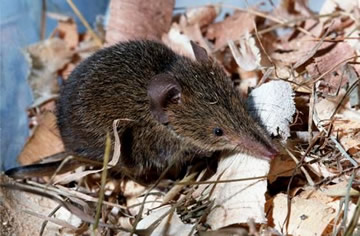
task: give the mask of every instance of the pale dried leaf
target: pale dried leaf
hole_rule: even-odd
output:
[[[63,68],[66,64],[70,62],[74,52],[70,50],[65,41],[58,38],[53,38],[31,45],[26,48],[26,58],[28,59],[30,67],[30,73],[29,71],[28,81],[33,93],[34,98],[34,102],[33,106],[36,106],[43,103],[43,102],[54,98],[57,94],[59,90],[58,81],[58,71]]]
[[[267,190],[267,181],[265,178],[253,179],[255,180],[238,181],[226,183],[218,183],[215,187],[210,199],[214,201],[214,206],[207,218],[206,223],[210,225],[213,230],[225,227],[232,224],[245,223],[251,218],[257,223],[265,223],[266,219],[264,211],[265,197],[265,193]],[[268,161],[239,153],[225,158],[220,161],[216,174],[209,179],[211,181],[240,179],[253,177],[266,176],[268,173],[270,165]],[[200,196],[202,192],[208,193],[213,188],[214,184],[208,185],[201,185],[194,194],[195,197]]]
[[[352,110],[350,106],[348,99],[344,101],[345,105],[340,108],[335,116],[336,120],[332,123],[333,125],[332,134],[338,138],[340,142],[346,150],[352,149],[360,150],[360,114],[358,109]],[[315,104],[314,111],[315,109],[314,122],[317,125],[322,124],[323,126],[328,122],[330,118],[333,114],[340,100],[344,96],[343,91],[337,97],[324,99]],[[352,152],[356,152],[355,150]]]
[[[324,186],[320,191],[326,195],[334,197],[343,197],[349,194],[349,196],[359,196],[360,194],[360,192],[352,188],[351,187],[349,193],[348,190],[348,184],[350,184],[346,181],[345,181],[332,185]]]
[[[228,45],[236,62],[240,67],[246,71],[252,71],[261,68],[261,56],[260,51],[256,44],[254,37],[250,36],[249,32],[246,32],[244,36],[239,41],[240,45],[239,48],[236,47],[233,41],[229,40]]]
[[[338,7],[348,12],[349,12],[356,8],[360,6],[360,1],[358,0],[325,0],[320,10],[319,14],[323,15],[325,14],[329,14],[335,11],[337,7]]]
[[[326,204],[318,200],[314,199],[304,199],[300,197],[294,197],[291,202],[291,211],[289,225],[287,233],[295,236],[312,235],[324,235],[328,227],[330,227],[330,223],[336,216],[336,209],[331,208]],[[288,209],[287,202],[287,195],[280,193],[273,200],[273,208],[272,217],[275,225],[275,229],[285,234],[285,227],[284,223],[287,216]]]
[[[311,77],[312,78],[316,78],[330,71],[334,73],[329,73],[323,76],[322,82],[322,86],[321,90],[331,93],[335,93],[339,87],[343,86],[347,81],[347,79],[344,79],[341,85],[341,76],[343,73],[339,70],[341,65],[346,63],[345,59],[349,59],[355,55],[355,52],[348,43],[337,43],[334,47],[325,54],[314,58],[314,62],[306,66],[306,69]]]
[[[179,25],[177,23],[173,23],[168,33],[168,34],[162,36],[162,41],[168,46],[176,52],[182,55],[188,56],[189,57],[195,59],[194,56],[192,48],[190,43],[190,39],[187,35],[183,34],[181,29]]]
[[[188,236],[194,226],[191,224],[184,224],[176,213],[168,213],[172,211],[170,206],[165,206],[155,210],[151,212],[151,214],[145,217],[139,222],[137,226],[137,230],[146,230],[152,224],[159,219],[163,218],[159,223],[157,227],[151,233],[151,235],[185,236]]]

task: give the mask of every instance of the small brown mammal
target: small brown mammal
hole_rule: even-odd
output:
[[[58,125],[67,153],[99,161],[103,159],[106,131],[112,132],[112,124],[115,119],[121,119],[118,128],[118,133],[121,139],[121,158],[118,165],[135,179],[140,179],[144,182],[150,182],[157,178],[165,168],[172,164],[179,166],[193,158],[218,151],[231,150],[250,153],[257,156],[272,158],[277,152],[264,130],[250,117],[240,96],[220,66],[207,55],[205,50],[192,42],[192,45],[196,60],[178,55],[162,43],[147,40],[125,42],[100,50],[85,60],[73,71],[61,90],[57,106]]]

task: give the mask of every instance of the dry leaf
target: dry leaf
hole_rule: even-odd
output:
[[[168,34],[164,35],[163,34],[162,40],[166,45],[176,52],[182,55],[187,56],[194,59],[194,56],[192,48],[190,42],[190,38],[186,35],[183,34],[181,29],[179,25],[177,23],[173,23],[170,30],[169,30]]]
[[[240,181],[242,180],[226,183],[219,183],[215,186],[212,194],[209,198],[214,201],[213,208],[207,218],[206,223],[210,225],[212,230],[216,230],[233,224],[246,223],[251,218],[257,223],[265,223],[266,221],[264,210],[265,198],[265,193],[267,189],[267,181],[264,177],[259,179]],[[216,174],[209,179],[210,181],[223,180],[230,180],[247,178],[265,176],[268,174],[270,164],[268,161],[243,154],[234,154],[234,155],[227,157],[220,161]],[[196,191],[193,196],[196,197],[210,192],[215,184],[211,184],[209,185],[201,185]]]
[[[208,25],[213,22],[221,10],[220,6],[218,5],[209,5],[201,7],[193,8],[188,9],[185,14],[187,21],[188,25],[191,25],[198,24],[200,28]]]
[[[271,51],[270,55],[273,59],[278,60],[284,63],[285,64],[294,64],[298,62],[299,58],[308,58],[309,51],[314,48],[318,43],[317,41],[313,41],[313,39],[309,36],[304,36],[304,37],[293,40],[289,42],[283,42],[275,44],[274,45],[274,49],[272,50]],[[329,50],[327,49],[334,45],[334,43],[332,42],[323,42],[317,50],[317,51],[324,50]]]
[[[332,135],[336,136],[347,152],[350,149],[356,149],[351,152],[355,153],[360,150],[360,113],[358,109],[352,110],[347,99],[344,104],[339,110],[335,117],[336,118],[333,124]],[[314,122],[317,126],[321,123],[322,126],[326,125],[326,121],[328,121],[333,114],[340,100],[343,96],[343,92],[339,96],[332,98],[323,99],[315,104],[315,109]]]
[[[351,187],[349,193],[348,190],[348,184],[350,184],[346,181],[344,181],[333,185],[325,186],[321,189],[320,190],[322,193],[328,196],[333,197],[342,197],[347,196],[347,195],[351,197],[354,196],[359,196],[360,194],[360,192],[352,188]]]
[[[137,230],[145,230],[149,228],[151,224],[160,219],[162,219],[158,224],[158,226],[153,230],[147,231],[149,234],[154,235],[180,236],[186,236],[194,234],[189,234],[194,226],[190,224],[184,224],[176,213],[177,212],[171,212],[171,206],[165,206],[152,211],[150,215],[145,217],[139,222],[137,226]]]
[[[124,41],[132,39],[150,39],[157,40],[161,38],[164,33],[168,31],[171,24],[172,12],[173,12],[174,0],[166,1],[160,1],[154,0],[150,1],[132,0],[123,1],[111,0],[109,8],[110,9],[109,18],[109,22],[107,26],[106,37],[106,41],[109,46],[120,41]]]
[[[286,154],[279,154],[271,163],[271,165],[269,173],[268,180],[270,184],[274,182],[278,177],[291,176],[294,174],[294,169],[296,166],[296,164],[293,159],[292,159]]]
[[[255,39],[251,36],[250,36],[249,32],[246,32],[244,36],[239,40],[240,46],[239,48],[236,47],[233,41],[229,40],[228,44],[231,50],[232,54],[235,59],[235,60],[238,65],[239,66],[246,71],[251,71],[262,68],[261,67],[261,56],[259,48],[257,47]]]
[[[30,65],[30,70],[28,78],[28,81],[33,93],[34,98],[34,102],[32,106],[36,107],[37,106],[57,96],[59,88],[57,78],[58,80],[58,71],[63,68],[66,64],[70,62],[74,52],[71,51],[67,45],[66,42],[58,38],[53,38],[46,40],[30,46],[26,48],[26,55]]]
[[[304,199],[300,197],[294,197],[291,202],[291,210],[289,227],[287,233],[295,236],[312,235],[323,235],[330,226],[330,222],[336,217],[336,210],[328,206],[328,205],[317,200],[309,199]],[[279,232],[286,233],[284,224],[287,214],[288,209],[287,204],[287,195],[280,193],[273,200],[273,209],[272,216],[275,227]]]
[[[251,32],[254,28],[254,24],[255,16],[246,12],[242,11],[235,11],[235,13],[227,18],[223,21],[211,24],[208,28],[206,36],[208,38],[211,40],[216,40],[215,45],[215,50],[220,49],[227,45],[228,40],[237,40],[243,36],[247,32]]]
[[[346,78],[341,81],[342,72],[335,70],[341,66],[341,65],[346,63],[345,59],[349,59],[355,55],[354,51],[349,44],[345,43],[337,43],[334,48],[333,48],[325,54],[314,58],[314,62],[305,67],[312,78],[316,78],[329,71],[334,70],[329,73],[323,77],[322,85],[326,88],[322,88],[323,91],[327,92],[332,94],[337,91],[338,87],[342,85],[347,82]],[[334,66],[339,65],[336,67]]]
[[[360,1],[358,0],[325,0],[319,12],[319,14],[323,15],[332,13],[337,10],[338,7],[346,11],[347,12],[349,12],[359,7],[360,5]]]
[[[72,18],[68,19],[70,20],[64,21],[59,21],[58,24],[57,29],[56,29],[59,34],[60,38],[64,40],[67,44],[68,47],[72,49],[76,47],[78,47],[77,46],[79,42],[79,35],[78,33],[76,24]]]
[[[6,208],[8,213],[12,216],[13,221],[12,223],[17,233],[13,235],[39,235],[40,229],[44,220],[59,204],[56,202],[40,196],[17,190],[12,190],[0,187],[0,205]],[[81,222],[81,220],[62,207],[54,214],[54,221],[60,220],[61,224],[65,222],[75,228],[79,226]],[[44,232],[43,236],[49,236],[56,235],[63,226],[49,222]],[[10,183],[8,178],[1,175],[0,178],[0,184],[5,184]],[[0,226],[0,234],[3,231]],[[44,217],[40,219],[38,216]]]
[[[340,200],[328,196],[320,191],[310,188],[306,188],[299,196],[295,196],[291,202],[291,211],[288,231],[287,233],[295,236],[310,235],[330,235],[334,226],[334,220],[339,213]],[[280,193],[273,200],[272,218],[275,225],[275,229],[285,234],[284,221],[287,215],[288,208],[287,203],[287,195]],[[353,215],[356,205],[350,202],[349,202],[348,209],[348,220]]]
[[[26,143],[23,149],[18,158],[19,164],[25,165],[33,163],[45,157],[64,151],[64,147],[58,130],[56,126],[56,118],[54,114],[50,112],[46,112],[39,117],[38,122],[38,126],[35,127],[33,134]]]

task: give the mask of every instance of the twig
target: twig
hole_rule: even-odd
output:
[[[355,229],[357,227],[360,216],[360,198],[359,196],[355,211],[349,225],[346,230],[344,234],[344,236],[352,236]]]
[[[314,186],[315,184],[310,175],[304,167],[305,166],[300,166],[301,171],[303,172],[310,186]],[[285,147],[286,152],[289,154],[289,155],[294,161],[298,166],[299,162],[294,155],[289,149]]]
[[[22,210],[26,213],[39,218],[42,219],[46,219],[44,220],[49,221],[55,224],[60,225],[60,226],[69,228],[73,230],[75,230],[78,228],[70,224],[64,220],[59,219],[46,216],[39,214],[39,213],[28,210],[24,209],[26,210]]]
[[[96,230],[99,224],[100,214],[101,212],[102,204],[104,197],[105,188],[107,175],[108,168],[107,167],[110,155],[111,147],[111,141],[110,137],[109,132],[107,132],[106,139],[106,143],[104,156],[103,165],[103,171],[101,177],[101,185],[99,194],[99,198],[96,209],[95,222],[93,226],[93,232]]]
[[[346,193],[344,203],[344,214],[342,222],[341,227],[345,228],[346,226],[347,217],[348,213],[348,209],[350,198],[350,192],[355,176],[355,171],[353,171],[352,175],[347,185]]]
[[[40,231],[39,236],[42,236],[45,230],[46,226],[49,221],[47,220],[45,220],[42,224]],[[48,215],[48,217],[51,217],[63,206],[59,205],[53,209]]]
[[[267,176],[259,176],[255,177],[252,177],[237,179],[222,180],[210,181],[195,181],[179,182],[174,184],[181,185],[192,185],[209,184],[227,183],[233,182],[244,181],[254,180],[265,179],[269,177]],[[290,169],[286,171],[294,170],[293,169],[293,168]],[[286,173],[285,171],[284,173]],[[270,174],[269,176],[271,176]]]
[[[42,0],[42,4],[41,17],[40,36],[40,40],[44,40],[45,39],[46,25],[46,16],[47,6],[46,1],[48,0]]]
[[[313,117],[315,102],[316,84],[314,83],[312,87],[311,96],[310,94],[309,109],[308,126],[308,130],[309,138],[308,143],[310,144],[313,137],[312,133]]]
[[[52,175],[50,179],[50,180],[47,185],[48,185],[52,184],[54,179],[57,174],[61,172],[61,171],[67,163],[73,159],[75,158],[72,156],[68,156],[63,160],[62,159],[61,163]],[[66,167],[65,169],[67,169]]]

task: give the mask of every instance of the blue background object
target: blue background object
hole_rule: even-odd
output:
[[[28,45],[40,41],[40,24],[41,18],[42,0],[2,0],[0,4],[0,170],[16,166],[16,157],[20,152],[28,136],[28,122],[26,112],[27,107],[32,103],[32,98],[30,89],[26,81],[28,67],[21,50]],[[94,1],[82,0],[72,0],[89,23],[93,24],[97,15],[105,15],[108,6],[109,0]],[[192,6],[199,6],[211,3],[222,2],[225,4],[246,8],[246,1],[242,0],[177,0],[175,6],[176,12],[183,11],[183,7]],[[75,19],[81,32],[86,30],[71,9],[65,0],[47,0],[47,12],[55,12],[71,16]],[[46,37],[53,31],[57,24],[55,20],[47,18],[46,25]],[[315,10],[319,10],[325,0],[311,0],[310,7]],[[222,14],[234,11],[229,8],[224,8]],[[261,1],[248,0],[250,6]],[[277,5],[280,0],[273,0],[273,4]],[[270,9],[269,1],[264,0],[268,4],[265,8]]]
[[[0,4],[0,91],[0,170],[9,168],[17,165],[16,158],[20,152],[28,136],[28,123],[26,111],[27,107],[32,103],[32,96],[26,80],[28,67],[23,55],[22,51],[27,45],[35,43],[40,40],[40,24],[41,18],[42,0],[2,0]],[[109,0],[93,1],[74,0],[73,1],[90,24],[94,22],[97,15],[101,14],[105,15]],[[47,12],[55,12],[71,16],[77,21],[79,31],[85,31],[85,29],[73,12],[65,0],[47,0]],[[53,31],[58,23],[54,20],[47,18],[46,27],[46,37]]]

